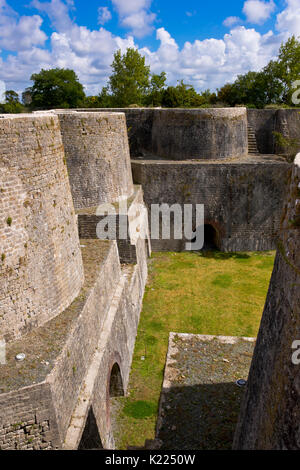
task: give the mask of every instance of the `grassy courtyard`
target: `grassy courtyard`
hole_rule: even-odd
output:
[[[260,322],[274,261],[275,252],[245,253],[228,254],[217,252],[208,252],[204,253],[154,253],[149,264],[149,279],[145,294],[134,355],[127,398],[114,399],[113,408],[116,419],[114,432],[118,448],[125,449],[129,446],[143,446],[146,439],[153,439],[155,434],[156,416],[163,377],[163,373],[167,349],[169,332],[240,336],[256,336]]]

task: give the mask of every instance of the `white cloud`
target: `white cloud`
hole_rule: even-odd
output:
[[[277,15],[276,29],[281,32],[285,32],[289,35],[293,35],[300,36],[300,5],[299,0],[287,0],[286,5],[287,3],[287,8],[282,12]]]
[[[121,16],[126,16],[137,12],[143,10],[147,10],[150,6],[152,2],[152,0],[111,0],[118,12]]]
[[[153,23],[156,19],[156,15],[148,11],[150,7],[152,0],[111,0],[120,17],[120,23],[124,28],[129,29],[134,36],[140,38],[145,36],[149,34],[153,31]]]
[[[29,17],[18,16],[13,10],[8,7],[4,0],[0,0],[0,47],[14,52],[4,59],[0,57],[0,79],[6,83],[7,89],[14,89],[19,92],[30,84],[29,80],[32,73],[40,72],[40,68],[65,67],[74,69],[80,80],[85,86],[88,94],[98,94],[102,86],[106,84],[111,71],[114,52],[120,48],[123,54],[129,46],[139,48],[133,36],[122,37],[114,35],[104,27],[93,30],[79,25],[71,18],[73,5],[71,0],[54,0],[41,2],[37,0],[33,2],[40,12],[49,16],[55,30],[51,36],[49,49],[42,47],[46,37],[41,29],[41,18],[37,15]],[[180,48],[173,36],[163,27],[157,29],[156,34],[159,45],[155,51],[146,47],[138,49],[154,73],[167,72],[168,84],[176,84],[177,80],[182,79],[199,90],[209,88],[213,90],[227,82],[233,81],[237,75],[253,70],[259,70],[277,55],[281,42],[287,39],[287,31],[294,15],[300,19],[298,0],[288,0],[286,9],[277,16],[277,33],[270,31],[263,35],[254,29],[233,24],[231,30],[220,39],[211,39],[188,41]],[[113,0],[115,6],[119,8],[119,13],[131,30],[139,31],[144,23],[134,16],[142,11],[148,12],[151,5],[151,0]],[[1,29],[9,27],[10,34],[4,36]],[[293,24],[292,32],[297,30],[299,23]],[[32,21],[29,29],[28,17]]]
[[[66,31],[70,29],[73,23],[70,17],[69,13],[73,6],[73,0],[66,0],[66,4],[63,0],[51,0],[48,2],[42,2],[38,0],[32,0],[31,6],[35,8],[42,13],[46,14],[50,19],[53,27],[58,31]]]
[[[176,84],[176,80],[183,78],[187,84],[192,84],[197,89],[203,89],[207,88],[214,89],[229,81],[233,81],[239,74],[245,73],[251,70],[259,70],[267,64],[271,58],[275,58],[282,39],[279,35],[275,36],[271,31],[263,36],[254,29],[247,29],[243,26],[238,26],[225,35],[223,39],[215,39],[197,40],[192,43],[186,42],[181,50],[176,42],[164,28],[157,29],[157,39],[161,42],[157,51],[151,52],[147,47],[141,50],[154,72],[166,71],[170,83]]]
[[[112,16],[110,10],[109,11],[108,7],[99,7],[98,10],[98,24],[103,25],[110,20],[111,20]]]
[[[193,11],[186,11],[186,15],[189,17],[192,17],[196,15],[197,13],[197,11],[195,10]]]
[[[265,22],[271,15],[276,8],[273,0],[267,2],[259,0],[247,0],[244,4],[243,11],[247,18],[247,21],[256,24],[261,24]]]
[[[23,16],[19,17],[14,10],[11,9],[7,4],[5,0],[0,0],[0,47],[4,49],[12,51],[25,50],[37,45],[43,45],[47,38],[46,34],[41,30],[42,22],[43,22],[41,17],[37,15],[29,16]]]
[[[236,24],[242,21],[241,20],[239,17],[233,16],[231,16],[227,18],[223,21],[223,25],[227,27],[231,27]]]

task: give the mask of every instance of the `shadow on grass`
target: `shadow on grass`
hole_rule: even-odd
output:
[[[219,251],[205,250],[204,251],[194,252],[197,253],[200,257],[218,260],[226,260],[231,259],[246,260],[252,257],[246,253],[227,253]]]
[[[156,437],[162,441],[162,449],[175,450],[182,450],[186,449],[191,450],[230,450],[232,446],[235,428],[237,423],[241,402],[244,390],[232,382],[228,383],[206,384],[191,386],[172,387],[168,393],[163,392],[164,400],[162,408],[163,412],[160,418],[160,426]]]

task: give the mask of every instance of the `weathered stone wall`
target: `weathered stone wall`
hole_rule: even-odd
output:
[[[32,328],[44,323],[64,310],[78,294],[83,282],[83,271],[75,215],[66,168],[58,118],[50,115],[39,117],[31,115],[11,116],[0,118],[0,335],[8,341],[27,332]]]
[[[96,206],[103,203],[116,201],[123,197],[130,197],[133,192],[133,187],[130,163],[130,158],[125,116],[120,113],[69,113],[58,112],[70,181],[73,199],[75,208]]]
[[[181,135],[182,130],[179,122],[176,131],[176,135],[172,136],[172,128],[170,129],[169,134],[165,137],[163,133],[164,123],[163,121],[161,130],[158,126],[155,138],[154,133],[156,124],[161,125],[157,116],[167,116],[177,112],[188,113],[191,111],[197,115],[200,112],[215,112],[215,109],[199,110],[184,110],[137,108],[102,108],[100,112],[124,112],[126,117],[130,148],[130,153],[132,158],[153,155],[158,158],[157,148],[161,139],[170,139],[170,134],[174,143],[177,138],[180,146],[184,146],[189,135],[193,139],[194,130],[192,126],[185,131],[183,142],[177,137]],[[273,131],[286,135],[286,128],[290,139],[299,139],[300,133],[300,109],[247,109],[247,122],[254,130],[257,142],[259,152],[263,154],[275,154],[283,151],[276,144]],[[226,153],[230,149],[231,143],[236,146],[233,149],[234,155],[240,156],[244,153],[244,143],[241,143],[241,136],[235,137],[231,135],[226,143],[221,143],[225,148]],[[168,148],[162,148],[161,156],[165,158],[178,159],[168,153]],[[100,108],[96,109],[82,109],[81,112],[99,112]],[[224,135],[225,130],[221,126],[217,133],[217,137]],[[226,108],[223,113],[230,115],[232,108]],[[212,133],[214,140],[213,142],[208,142],[208,145],[216,145],[217,141]],[[187,158],[206,158],[192,156],[189,151]],[[234,131],[234,128],[228,127],[228,132]],[[242,142],[244,139],[244,130],[242,130]],[[238,155],[238,147],[243,151]],[[172,144],[172,139],[165,142]],[[188,149],[192,148],[188,141]],[[185,150],[184,147],[181,155],[184,155]],[[179,159],[184,159],[184,157],[179,155]],[[196,132],[196,138],[199,139]],[[197,151],[192,153],[196,155]]]
[[[199,159],[208,160],[212,159],[216,160],[225,158],[240,157],[248,154],[247,121],[246,108],[217,108],[215,109],[199,109],[195,110],[175,109],[163,109],[155,111],[154,116],[152,134],[152,142],[153,154],[163,158],[174,160]]]
[[[133,264],[137,263],[137,249],[135,241],[136,236],[140,236],[142,231],[144,232],[150,256],[151,250],[151,245],[149,237],[148,218],[143,198],[143,192],[141,186],[135,186],[135,190],[133,196],[126,201],[122,201],[123,208],[116,204],[113,205],[114,213],[109,216],[105,215],[97,215],[97,207],[78,210],[78,226],[80,238],[89,239],[101,238],[100,233],[97,234],[97,225],[103,220],[110,221],[111,226],[116,228],[114,237],[117,241],[120,263]],[[124,227],[126,231],[125,238],[120,232],[120,224],[122,232]],[[123,211],[127,211],[126,215]],[[143,213],[145,217],[142,217]]]
[[[60,129],[60,122],[67,152],[68,168],[79,218],[84,214],[87,218],[100,203],[126,199],[129,207],[144,211],[142,188],[133,188],[128,143],[124,115],[65,113],[50,112],[28,116],[10,117],[0,120],[0,169],[0,240],[1,270],[0,297],[6,295],[0,305],[0,338],[15,339],[7,345],[6,364],[1,365],[0,404],[0,449],[40,449],[77,448],[85,425],[85,419],[91,406],[105,448],[113,448],[114,441],[110,426],[110,373],[115,362],[119,366],[126,391],[147,274],[147,259],[150,248],[140,234],[140,229],[147,226],[147,217],[142,218],[139,226],[134,230],[135,210],[124,217],[130,233],[125,241],[98,241],[94,224],[93,233],[88,223],[90,239],[79,242],[77,220],[72,201]],[[25,360],[17,364],[14,356],[19,352],[25,352]],[[83,406],[84,412],[77,416],[78,404]],[[83,268],[80,247],[84,258],[84,275]],[[123,252],[119,256],[117,245]]]
[[[266,109],[262,110],[258,109],[248,109],[247,111],[248,123],[253,129],[255,133],[259,152],[263,154],[271,154],[282,153],[282,149],[277,144],[273,132],[279,132],[285,137],[292,139],[299,139],[299,150],[300,148],[300,109]]]
[[[296,353],[296,360],[300,355],[292,347],[293,342],[300,339],[300,154],[295,160],[288,198],[286,199],[281,226],[281,232],[275,264],[250,371],[247,387],[235,436],[234,449],[300,449],[299,425],[300,421],[300,365],[292,362],[292,354]]]
[[[126,118],[128,137],[129,137],[130,153],[130,157],[137,157],[147,155],[153,153],[152,144],[152,131],[155,109],[145,108],[88,108],[86,109],[78,109],[77,112],[96,112],[119,113],[121,112],[125,114]]]
[[[152,204],[182,204],[201,204],[205,204],[205,224],[211,224],[216,230],[220,239],[219,249],[226,251],[266,250],[275,249],[275,241],[282,211],[284,197],[288,188],[287,183],[291,165],[278,161],[261,162],[219,163],[212,163],[156,161],[132,161],[133,174],[135,183],[141,184],[144,192],[144,199],[149,211],[150,218]],[[152,250],[157,251],[163,250],[172,251],[179,251],[185,248],[185,240],[155,240],[151,237]]]
[[[173,160],[198,159],[219,159],[245,155],[248,151],[247,128],[247,116],[245,108],[171,109],[127,108],[123,109],[103,108],[101,112],[124,112],[126,116],[130,147],[131,157],[136,157],[152,155]]]
[[[52,402],[51,391],[48,384],[39,384],[30,386],[23,390],[0,395],[0,450],[50,450],[58,448],[60,441],[55,414]]]
[[[113,365],[118,362],[125,392],[127,388],[131,363],[147,275],[147,252],[144,240],[140,239],[136,243],[137,261],[135,265],[120,266],[116,241],[81,240],[85,273],[85,284],[78,297],[68,309],[44,326],[38,328],[19,340],[17,345],[10,343],[7,352],[7,365],[1,366],[1,378],[0,399],[0,450],[11,449],[46,449],[77,448],[81,438],[90,406],[92,406],[104,448],[114,448],[114,441],[110,423],[110,376]],[[26,360],[16,366],[14,355],[15,348],[19,351],[26,351]],[[40,347],[35,347],[37,341]]]

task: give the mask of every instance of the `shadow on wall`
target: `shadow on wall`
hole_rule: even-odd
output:
[[[90,407],[86,423],[81,440],[79,445],[78,450],[88,450],[95,449],[99,450],[103,449],[103,447],[96,420],[94,414],[92,407]]]
[[[241,401],[244,391],[233,382],[229,383],[205,384],[192,386],[172,387],[168,393],[164,393],[163,411],[164,415],[160,416],[161,424],[156,437],[162,441],[162,449],[177,450],[198,450],[228,450],[232,448],[233,438],[236,425],[237,424]]]

